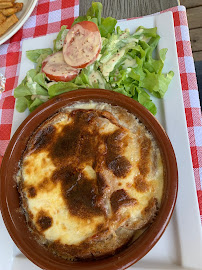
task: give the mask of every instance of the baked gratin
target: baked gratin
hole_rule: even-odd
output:
[[[147,228],[154,219],[161,204],[164,181],[164,169],[160,151],[156,142],[152,135],[138,119],[123,108],[105,103],[97,103],[92,101],[87,103],[75,103],[54,114],[37,128],[30,138],[21,160],[17,180],[23,208],[29,227],[40,243],[57,255],[70,260],[86,260],[99,258],[113,254],[131,242],[139,230]]]

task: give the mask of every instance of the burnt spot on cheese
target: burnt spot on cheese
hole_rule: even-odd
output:
[[[107,151],[110,153],[117,154],[117,155],[122,153],[122,150],[121,150],[123,143],[123,139],[126,134],[125,134],[124,130],[120,128],[121,129],[118,129],[114,132],[106,136],[106,141]]]
[[[142,175],[139,175],[135,177],[134,180],[134,185],[135,189],[139,192],[142,192],[143,193],[148,191],[149,190],[149,186],[148,184]]]
[[[91,161],[95,160],[96,153],[94,152],[97,147],[97,138],[93,136],[93,134],[87,132],[83,134],[82,135],[80,139],[80,145],[79,154],[81,157],[81,162],[84,161]]]
[[[45,148],[50,144],[53,139],[54,136],[56,131],[54,126],[52,125],[48,125],[47,127],[42,129],[36,134],[34,142],[33,141],[34,150],[39,150]]]
[[[34,186],[32,186],[28,188],[28,192],[27,196],[30,198],[34,198],[37,194],[36,190]]]
[[[113,212],[117,212],[122,206],[126,206],[133,205],[137,203],[137,200],[133,198],[130,198],[129,196],[124,189],[120,189],[118,190],[113,192],[110,198],[110,201],[112,209]]]
[[[64,126],[60,134],[57,138],[52,147],[50,153],[50,157],[54,160],[67,158],[66,159],[76,155],[78,158],[79,156],[79,161],[82,162],[96,159],[95,158],[96,153],[95,151],[97,147],[97,132],[94,126],[96,125],[91,125],[94,120],[98,117],[96,111],[75,110],[70,115],[73,121],[68,125]]]
[[[66,200],[69,205],[70,212],[74,215],[77,215],[83,218],[87,218],[93,216],[102,215],[103,213],[102,209],[98,206],[96,202],[97,194],[96,189],[97,189],[96,185],[87,179],[83,178],[72,188],[71,192],[66,192],[66,188],[64,186],[65,193],[64,195]]]
[[[40,231],[44,231],[48,229],[52,226],[52,217],[43,211],[42,210],[37,214],[36,223],[40,229]]]
[[[98,172],[97,175],[97,181],[98,195],[96,199],[97,205],[102,209],[104,214],[107,215],[107,205],[106,201],[108,196],[108,192],[110,189],[105,178],[101,172]]]
[[[122,156],[118,156],[111,161],[112,160],[108,160],[107,165],[109,169],[113,172],[115,176],[120,177],[125,177],[130,170],[132,166],[130,162],[128,161],[126,157]]]
[[[54,172],[52,176],[52,181],[55,182],[61,181],[61,182],[65,184],[67,189],[66,191],[68,192],[68,186],[71,191],[72,186],[78,181],[79,181],[81,177],[81,173],[72,167],[65,166],[67,167],[62,167]]]
[[[102,173],[98,172],[97,175],[97,179],[98,193],[101,195],[103,195],[105,191],[108,187],[108,186],[104,177]]]
[[[112,171],[115,176],[120,177],[125,177],[129,173],[132,166],[128,159],[124,156],[123,157],[122,152],[124,148],[125,143],[127,146],[127,141],[128,139],[126,135],[125,137],[125,133],[124,130],[120,128],[113,133],[106,136],[106,140],[105,141],[107,150],[106,157],[106,164],[108,168]]]
[[[64,126],[60,134],[55,142],[54,142],[50,152],[50,156],[53,160],[58,159],[64,159],[67,157],[72,156],[77,153],[76,152],[77,143],[78,143],[77,139],[80,132],[77,128],[77,130],[75,129],[74,128],[73,124],[69,124],[71,125]]]
[[[144,136],[139,139],[140,143],[140,158],[138,166],[139,170],[141,175],[145,176],[149,173],[150,169],[150,157],[151,147],[152,149],[151,140],[146,136]]]
[[[99,196],[99,193],[97,185],[95,181],[87,179],[84,174],[77,169],[70,166],[67,166],[55,171],[52,177],[52,181],[61,181],[62,190],[62,194],[65,201],[71,214],[75,216],[78,216],[85,219],[90,217],[95,216],[103,215],[103,210],[99,206],[97,200]]]

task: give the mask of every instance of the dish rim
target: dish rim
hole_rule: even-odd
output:
[[[170,141],[166,133],[155,117],[144,107],[134,100],[121,94],[109,90],[97,89],[80,89],[59,95],[43,104],[28,116],[19,127],[13,136],[8,146],[2,162],[1,172],[0,173],[1,178],[0,189],[0,203],[4,222],[11,237],[20,250],[34,263],[40,267],[52,270],[58,262],[57,269],[68,269],[68,265],[71,269],[74,263],[74,269],[89,269],[90,266],[96,269],[124,269],[135,263],[149,252],[158,241],[165,230],[169,222],[173,212],[176,201],[178,188],[178,176],[176,158]],[[48,260],[43,259],[32,249],[27,250],[27,246],[17,233],[15,221],[13,218],[12,208],[9,208],[9,203],[13,206],[14,202],[10,201],[6,192],[6,181],[11,175],[16,173],[16,161],[13,155],[21,155],[24,148],[21,145],[21,152],[16,153],[20,143],[25,145],[30,136],[34,130],[38,126],[46,119],[48,114],[50,116],[63,107],[77,101],[85,101],[93,100],[103,102],[108,100],[109,104],[121,106],[137,116],[140,120],[152,133],[160,146],[165,159],[166,164],[171,170],[167,171],[166,179],[170,179],[172,183],[166,183],[169,189],[167,192],[159,212],[155,220],[147,230],[133,243],[128,247],[124,249],[120,252],[108,258],[96,261],[84,262],[69,262],[57,257],[55,257],[48,252],[52,258]],[[9,163],[15,163],[14,169]],[[40,123],[36,122],[43,117]],[[17,213],[22,218],[23,214]],[[23,134],[27,132],[25,137]]]

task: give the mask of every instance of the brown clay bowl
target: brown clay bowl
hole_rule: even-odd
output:
[[[166,228],[172,215],[176,201],[178,185],[178,176],[175,155],[170,141],[164,130],[152,114],[144,107],[134,100],[123,95],[109,90],[89,89],[82,89],[69,92],[56,97],[42,105],[27,117],[13,136],[9,144],[3,159],[1,170],[1,174],[0,195],[2,215],[6,226],[9,233],[15,243],[25,256],[41,268],[49,270],[61,270],[65,269],[78,270],[87,270],[91,269],[104,270],[125,269],[139,260],[156,244]],[[38,125],[62,107],[76,101],[88,101],[91,100],[105,102],[123,107],[138,117],[152,133],[159,145],[165,165],[165,174],[164,193],[160,210],[155,220],[145,232],[132,244],[115,255],[98,261],[82,262],[71,262],[55,256],[36,242],[28,228],[23,215],[20,210],[20,200],[16,185],[15,176],[18,169],[18,163],[25,148],[29,137]]]

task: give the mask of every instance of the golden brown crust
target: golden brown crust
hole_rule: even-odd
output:
[[[123,249],[125,245],[130,242],[132,238],[134,233],[133,230],[123,229],[125,228],[120,228],[117,232],[117,233],[104,238],[104,240],[98,240],[97,241],[96,236],[94,240],[88,240],[79,245],[61,245],[61,243],[55,241],[54,243],[50,243],[49,245],[49,249],[53,251],[56,254],[60,254],[63,258],[73,260],[89,260],[100,259],[104,257],[112,255],[119,251],[119,249]],[[99,237],[100,239],[100,234]]]
[[[141,175],[146,176],[148,173],[150,169],[149,167],[150,160],[149,155],[150,157],[151,145],[151,141],[148,137],[143,135],[144,136],[140,136],[139,140],[140,146],[140,160],[138,166],[139,170]]]
[[[145,182],[143,175],[139,174],[141,175],[136,176],[134,179],[134,183],[135,189],[139,192],[143,192],[143,193],[147,191],[148,191],[149,187],[148,183],[147,182],[146,180]]]
[[[63,201],[70,215],[75,219],[93,222],[93,218],[101,218],[102,222],[97,224],[94,233],[78,244],[64,244],[59,240],[45,242],[48,248],[58,255],[71,260],[95,259],[112,254],[128,243],[134,235],[134,231],[138,230],[147,225],[152,221],[158,211],[159,203],[155,196],[151,197],[146,206],[142,208],[141,216],[135,219],[131,218],[130,208],[140,206],[139,201],[131,194],[130,189],[142,194],[150,192],[150,184],[146,179],[152,170],[157,171],[157,153],[153,154],[154,148],[151,139],[143,127],[136,128],[139,135],[137,140],[140,146],[140,152],[138,162],[134,164],[129,152],[133,139],[126,128],[109,111],[92,109],[88,110],[82,109],[76,109],[69,112],[58,113],[50,118],[38,127],[30,139],[26,150],[22,158],[19,185],[19,189],[22,199],[22,206],[26,213],[28,223],[36,237],[44,241],[45,233],[54,225],[54,217],[49,212],[42,209],[34,216],[30,210],[27,203],[29,199],[36,199],[38,195],[45,192],[49,193],[59,184]],[[44,176],[36,184],[27,184],[21,175],[22,170],[28,177],[38,173],[40,169],[49,165],[47,159],[43,157],[39,166],[33,167],[31,161],[26,158],[32,155],[39,155],[44,152],[55,168],[49,177]],[[108,132],[100,132],[102,125],[101,118],[109,122],[113,128]],[[138,173],[124,184],[124,180],[130,176],[135,166],[137,167]],[[66,124],[62,125],[58,131],[56,123],[62,119],[66,119]],[[62,231],[67,230],[66,226],[62,223]],[[89,167],[91,176],[84,170]],[[128,209],[128,211],[122,212],[122,209]],[[133,121],[129,116],[129,122]]]
[[[137,203],[138,203],[136,199],[132,198],[130,198],[124,189],[120,189],[113,192],[110,198],[110,201],[113,213],[118,211],[120,207],[124,206],[133,205],[131,204],[135,205]]]

